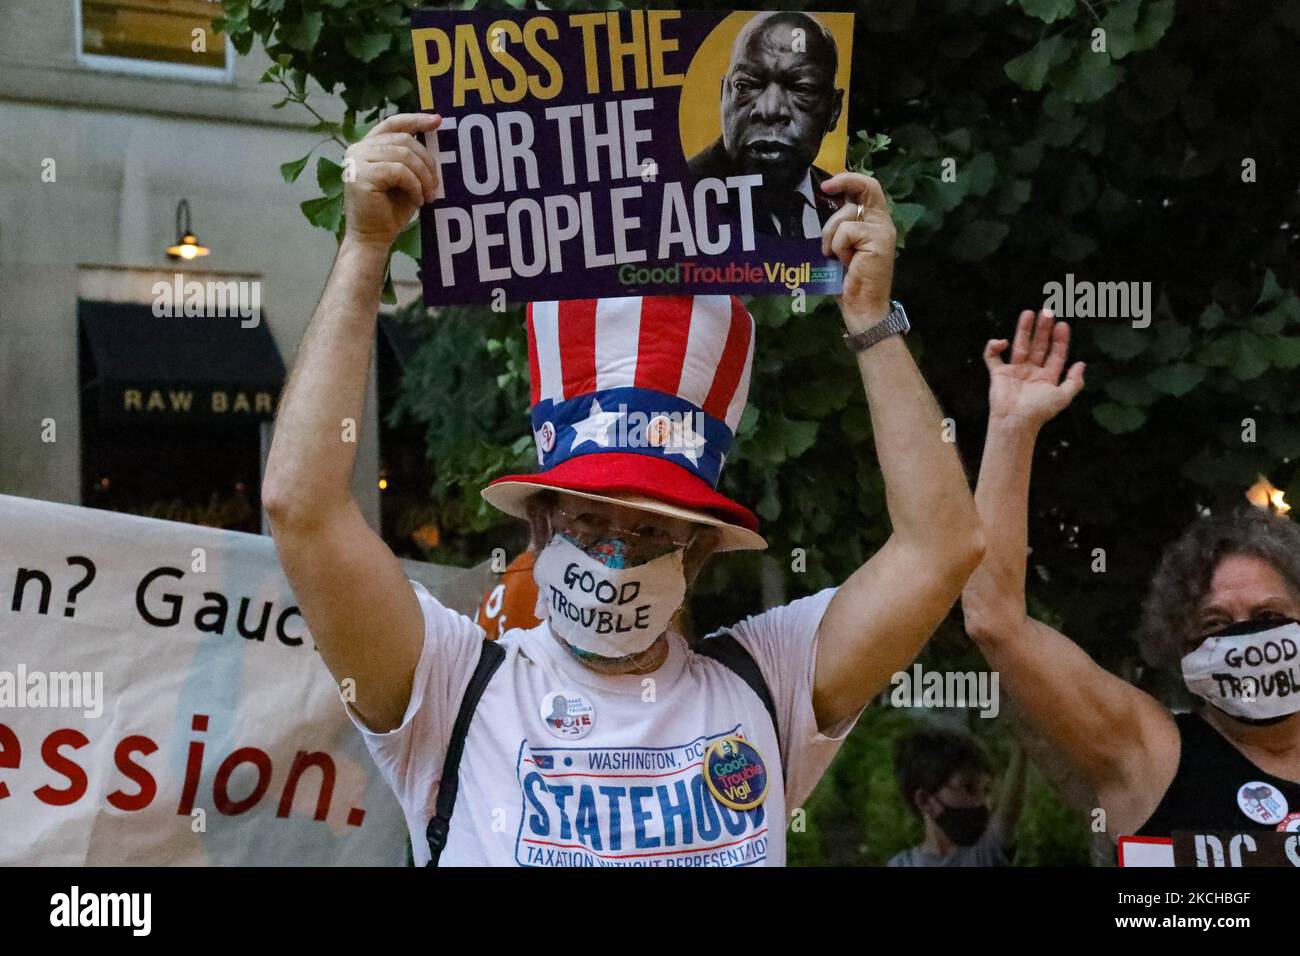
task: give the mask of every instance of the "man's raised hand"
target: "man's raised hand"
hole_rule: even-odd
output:
[[[437,189],[437,163],[416,134],[435,131],[441,122],[441,117],[435,114],[407,113],[388,117],[375,126],[363,139],[349,147],[345,155],[352,165],[354,175],[344,178],[344,208],[346,220],[346,237],[356,242],[388,249],[422,204],[433,200]]]
[[[986,345],[983,356],[990,373],[990,422],[999,421],[1037,428],[1066,408],[1084,385],[1084,362],[1075,362],[1064,375],[1069,346],[1070,328],[1064,321],[1057,322],[1049,310],[1039,312],[1036,322],[1034,312],[1026,310],[1020,314],[1013,343],[1004,339],[990,340]],[[1001,357],[1010,344],[1011,350],[1009,360],[1004,362]]]
[[[822,251],[824,255],[834,255],[845,268],[840,304],[846,323],[851,331],[860,331],[882,320],[890,310],[891,288],[895,253],[896,231],[882,187],[876,179],[858,173],[842,172],[826,180],[821,187],[826,194],[843,197],[843,205],[827,220],[822,233]]]

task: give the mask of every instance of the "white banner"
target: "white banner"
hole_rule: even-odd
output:
[[[247,865],[402,864],[406,856],[406,830],[397,802],[377,773],[308,634],[268,537],[0,495],[0,864],[70,865],[195,864]],[[408,576],[425,584],[442,602],[471,614],[489,584],[488,573],[405,562]]]

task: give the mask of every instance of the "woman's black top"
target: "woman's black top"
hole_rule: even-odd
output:
[[[1166,838],[1176,831],[1207,832],[1222,831],[1277,830],[1278,822],[1263,823],[1249,817],[1238,801],[1242,786],[1254,784],[1257,796],[1268,798],[1259,785],[1274,790],[1272,806],[1277,806],[1276,794],[1280,792],[1290,813],[1300,812],[1300,784],[1280,778],[1263,770],[1250,761],[1198,713],[1175,714],[1181,745],[1179,765],[1172,781],[1152,815],[1135,835]],[[1241,799],[1249,804],[1252,794],[1248,792]]]

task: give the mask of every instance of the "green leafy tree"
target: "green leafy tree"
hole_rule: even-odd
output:
[[[1300,450],[1300,302],[1297,298],[1300,170],[1293,154],[1295,105],[1300,99],[1300,0],[1255,5],[1213,0],[863,0],[807,5],[856,10],[850,163],[879,177],[890,195],[902,245],[895,284],[917,327],[911,342],[973,468],[981,448],[988,383],[978,355],[986,338],[1008,336],[1018,310],[1043,304],[1046,283],[1077,279],[1150,283],[1154,313],[1147,329],[1114,318],[1076,320],[1075,355],[1090,363],[1086,392],[1040,440],[1031,517],[1033,607],[1114,670],[1151,687],[1130,637],[1158,552],[1199,512],[1236,506],[1258,473],[1295,488]],[[751,398],[721,490],[756,507],[791,596],[838,582],[885,540],[889,529],[866,405],[831,302],[796,315],[786,299],[752,301],[758,334]],[[416,108],[406,2],[375,0],[226,0],[222,26],[242,54],[260,42],[274,62],[263,79],[284,89],[280,106],[310,109],[309,80],[343,97],[344,116],[314,116],[322,141],[314,170],[323,195],[302,205],[310,223],[338,232],[343,228],[339,152],[383,112]],[[527,422],[523,329],[519,318],[470,309],[431,319],[419,308],[406,318],[429,325],[428,343],[408,373],[400,413],[426,423],[440,496],[465,534],[505,534],[503,519],[480,502],[476,492],[490,477],[533,461]],[[696,588],[695,616],[702,627],[725,623],[758,605],[758,555],[716,561]],[[925,660],[956,665],[979,661],[951,622]],[[865,822],[870,816],[850,790],[818,797]],[[288,181],[304,173],[311,154],[281,167]],[[418,256],[418,233],[405,233],[397,251]],[[453,421],[445,409],[472,406],[476,412]],[[880,777],[879,759],[864,758],[867,777]],[[798,852],[811,861],[819,853],[806,839]],[[833,813],[809,831],[832,832]]]

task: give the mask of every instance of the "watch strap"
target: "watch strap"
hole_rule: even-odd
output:
[[[884,319],[867,329],[856,333],[845,332],[843,338],[847,347],[854,352],[863,352],[885,339],[896,334],[905,334],[911,329],[905,310],[900,302],[893,300],[891,309]]]

